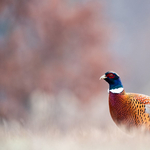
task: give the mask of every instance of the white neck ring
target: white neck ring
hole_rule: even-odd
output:
[[[122,88],[118,88],[109,90],[107,90],[113,93],[120,93],[125,89],[121,87]]]

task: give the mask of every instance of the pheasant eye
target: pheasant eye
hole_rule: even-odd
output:
[[[112,78],[116,77],[115,76],[115,75],[111,73],[107,75],[107,77]]]

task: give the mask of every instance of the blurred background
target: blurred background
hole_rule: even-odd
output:
[[[109,114],[108,102],[107,83],[103,81],[99,81],[99,77],[109,70],[117,72],[121,77],[124,86],[127,92],[137,92],[150,95],[150,84],[149,80],[150,70],[149,64],[150,44],[149,40],[150,34],[150,2],[145,0],[144,1],[136,0],[118,0],[114,1],[110,0],[77,0],[41,0],[1,0],[0,3],[0,120],[2,125],[6,122],[18,122],[24,126],[28,126],[40,129],[45,129],[45,127],[51,127],[60,129],[62,131],[67,131],[74,128],[87,127],[97,127],[100,129],[105,129],[109,126],[115,126]]]

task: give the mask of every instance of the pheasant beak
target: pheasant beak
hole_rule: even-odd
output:
[[[106,79],[107,78],[105,74],[103,75],[99,78],[99,80],[104,79]]]

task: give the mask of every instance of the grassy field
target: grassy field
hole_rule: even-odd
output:
[[[141,130],[135,130],[129,135],[123,132],[117,127],[116,126],[112,127],[106,129],[86,127],[76,129],[72,129],[68,131],[64,131],[54,128],[49,128],[42,130],[32,129],[20,127],[20,126],[16,124],[13,127],[3,126],[0,129],[0,150],[134,150],[132,149],[139,150],[149,150],[150,148],[150,134]]]
[[[33,100],[32,109],[29,116],[28,121],[20,123],[13,121],[9,122],[3,120],[0,125],[0,150],[134,150],[150,150],[150,133],[142,129],[135,129],[128,133],[118,128],[112,120],[109,113],[108,109],[108,105],[106,101],[99,102],[99,99],[93,103],[91,103],[87,108],[80,112],[75,106],[77,105],[70,103],[66,98],[55,106],[50,100],[51,104],[47,99],[43,98],[42,97],[42,101],[37,99],[34,102]]]

